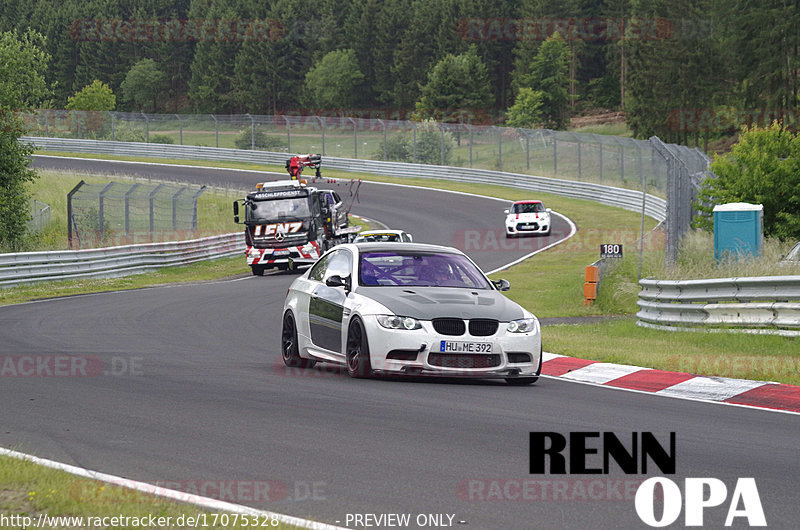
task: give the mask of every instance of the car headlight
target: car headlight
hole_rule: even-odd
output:
[[[527,319],[522,319],[511,321],[507,324],[507,331],[513,333],[526,333],[534,331],[538,328],[538,320],[535,318],[525,318]]]
[[[382,327],[389,329],[399,329],[412,330],[421,328],[420,322],[416,319],[408,317],[393,315],[378,315],[377,320]]]

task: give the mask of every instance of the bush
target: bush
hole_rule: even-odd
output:
[[[435,122],[429,120],[418,123],[416,131],[416,143],[414,139],[414,131],[407,131],[386,139],[386,159],[391,161],[412,162],[437,165],[442,164],[442,134]],[[444,165],[449,165],[451,152],[455,143],[451,133],[444,132]],[[374,156],[378,159],[383,159],[384,145],[382,141],[379,148]]]
[[[150,143],[167,144],[174,144],[174,140],[171,136],[165,135],[150,135]]]
[[[116,141],[127,142],[145,142],[146,137],[145,132],[142,126],[138,126],[129,122],[122,121],[118,121],[114,129],[114,137]]]
[[[385,149],[385,160],[392,161],[407,162],[411,162],[412,157],[411,142],[405,133],[392,136],[387,138],[384,149],[384,142],[381,142],[379,149],[375,154],[373,158],[384,160],[384,151]]]
[[[238,135],[234,141],[236,148],[245,150],[249,150],[254,145],[255,149],[262,150],[286,150],[288,146],[287,142],[280,137],[270,136],[259,130],[256,129],[251,139],[251,129],[245,129]]]

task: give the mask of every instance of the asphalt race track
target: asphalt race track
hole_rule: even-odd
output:
[[[754,477],[769,527],[796,528],[800,513],[797,478],[800,473],[800,418],[795,415],[668,398],[544,378],[532,387],[511,387],[501,382],[406,379],[354,380],[338,369],[286,370],[279,355],[280,308],[293,274],[283,273],[262,277],[72,297],[0,308],[0,357],[75,356],[90,368],[60,377],[0,377],[0,446],[136,480],[188,488],[193,484],[270,484],[269,495],[235,492],[225,500],[344,526],[348,514],[409,513],[454,515],[453,524],[465,528],[643,528],[631,497],[639,480],[663,474],[651,466],[646,475],[624,475],[613,463],[609,475],[529,475],[529,431],[611,431],[625,441],[633,432],[652,431],[662,443],[675,431],[677,474],[668,476],[683,489],[683,477],[715,477],[727,484],[729,498],[722,506],[705,510],[705,527],[723,528],[731,493],[738,477]],[[454,244],[459,230],[490,231],[502,225],[502,203],[479,198],[365,183],[353,212],[411,232],[418,241]],[[249,187],[257,178],[251,173],[144,166],[36,158],[36,165],[108,172],[134,173],[206,183],[232,182]],[[469,250],[481,266],[489,270],[530,252],[531,248]],[[553,239],[569,230],[566,224],[554,226]],[[602,465],[602,459],[594,454],[589,462]],[[747,526],[741,517],[733,527]]]

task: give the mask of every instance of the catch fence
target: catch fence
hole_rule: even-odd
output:
[[[457,123],[384,119],[386,113],[366,112],[359,116],[283,114],[279,115],[156,114],[113,112],[38,110],[20,114],[31,136],[142,142],[257,150],[279,153],[319,153],[325,156],[364,160],[389,161],[492,170],[529,175],[544,176],[631,189],[666,198],[669,204],[666,225],[667,262],[675,261],[679,240],[689,228],[694,211],[692,202],[702,179],[710,174],[708,158],[700,150],[662,142],[657,138],[642,140],[617,136],[538,129],[513,128],[470,124],[468,117]]]
[[[167,184],[121,183],[93,184],[82,181],[67,194],[69,248],[93,248],[115,244],[129,244],[190,238],[197,232],[197,200],[205,190],[205,186],[198,188]]]

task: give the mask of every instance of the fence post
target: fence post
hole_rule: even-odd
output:
[[[412,132],[412,162],[415,163],[417,162],[417,152],[416,131],[416,124],[414,124]]]
[[[445,166],[445,145],[444,128],[445,124],[442,122],[439,123],[440,131],[440,165]]]
[[[197,216],[198,218],[197,206],[197,202],[201,194],[206,190],[206,186],[204,185],[192,196],[193,203],[192,226],[192,231],[197,231],[198,227]]]
[[[620,160],[620,178],[624,183],[624,146],[620,144],[620,154],[619,152]]]
[[[146,143],[149,143],[149,118],[143,113],[139,113],[144,117],[146,124]]]
[[[356,121],[352,118],[348,118],[349,121],[353,124],[354,146],[354,158],[357,159],[358,157],[358,151],[357,126]]]
[[[320,123],[322,134],[322,155],[325,156],[325,119],[324,117],[316,116]]]
[[[68,228],[68,248],[72,249],[73,245],[73,230],[77,235],[77,228],[74,223],[72,203],[72,198],[77,191],[85,184],[85,180],[81,180],[67,195],[67,206]]]
[[[116,113],[112,112],[111,114],[112,122],[112,141],[114,141],[116,140],[115,135],[115,129]]]
[[[551,131],[553,142],[553,174],[556,175],[558,174],[558,165],[557,158],[558,160],[557,147],[557,138],[555,132]]]
[[[582,157],[581,144],[582,144],[580,140],[576,135],[575,137],[577,142],[577,146],[578,178],[580,180],[582,180]]]
[[[523,133],[525,137],[526,151],[526,168],[529,172],[530,168],[530,137],[528,132],[527,131]]]
[[[498,168],[501,172],[503,167],[502,154],[502,128],[494,128],[498,135]]]
[[[248,113],[245,115],[250,119],[251,123],[251,150],[255,150],[254,133],[255,135],[255,123],[253,117]]]
[[[211,116],[215,123],[215,144],[218,149],[219,146],[219,134],[218,121],[215,115],[213,113]]]
[[[603,180],[603,145],[601,142],[599,145],[599,179],[601,183]]]
[[[383,132],[383,160],[387,160],[387,140],[386,125],[384,121],[378,118],[375,119],[381,124]]]
[[[290,122],[289,118],[285,115],[282,115],[286,123],[287,133],[287,153],[291,153],[291,139],[290,126]]]
[[[177,230],[177,202],[180,196],[187,188],[182,186],[172,197],[172,227],[174,231]]]
[[[179,144],[183,146],[183,132],[182,121],[179,115],[175,114],[177,121],[178,119],[179,127],[179,131],[180,139]]]
[[[98,218],[99,216],[100,236],[100,242],[101,246],[104,238],[104,199],[105,193],[113,187],[115,183],[113,182],[108,183],[99,194],[99,211]]]
[[[473,127],[469,124],[465,125],[468,127],[469,133],[469,163],[471,169],[473,165]]]
[[[158,184],[151,192],[149,195],[149,221],[151,240],[152,242],[154,230],[154,200],[156,195],[165,184]]]
[[[142,184],[136,183],[125,193],[124,200],[124,204],[125,230],[126,236],[130,236],[129,216],[130,206],[129,208],[130,195]]]

